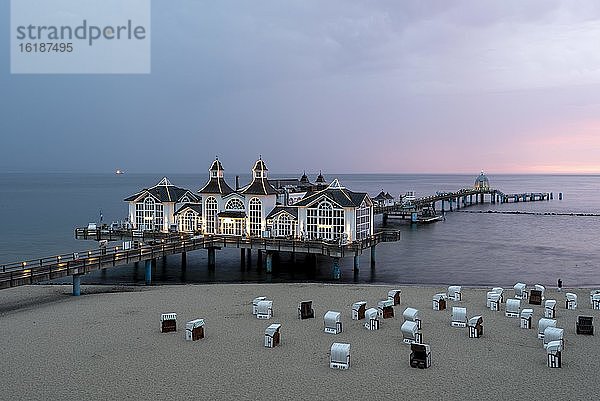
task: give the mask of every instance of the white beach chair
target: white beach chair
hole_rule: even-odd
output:
[[[541,300],[544,301],[545,299],[545,287],[543,285],[537,284],[533,287],[535,287],[535,289],[541,292]]]
[[[393,300],[387,299],[388,300],[383,300],[378,302],[378,305],[379,317],[385,319],[394,317]]]
[[[590,305],[593,305],[593,296],[599,294],[600,294],[600,289],[595,289],[590,291]]]
[[[392,290],[388,291],[388,299],[394,300],[393,301],[393,305],[399,305],[401,302],[401,290],[399,289],[394,289],[396,290]]]
[[[332,311],[327,311],[324,316],[324,332],[332,334],[338,334],[342,332],[342,327],[341,316],[340,312]]]
[[[592,296],[592,309],[596,310],[600,310],[600,294],[596,294]]]
[[[409,307],[404,310],[403,315],[404,319],[407,321],[412,321],[416,323],[417,323],[419,331],[421,328],[421,320],[419,315],[419,311],[417,309],[411,308]]]
[[[561,346],[564,350],[564,329],[555,327],[548,327],[544,330],[544,334],[543,343],[544,348],[547,348],[548,343],[552,342],[553,341],[559,341],[561,342]]]
[[[350,344],[344,343],[333,343],[330,350],[330,368],[341,369],[349,369],[350,365]]]
[[[422,335],[418,331],[419,329],[417,323],[413,321],[405,321],[401,326],[401,331],[403,335],[403,341],[405,344],[422,343]]]
[[[506,305],[505,316],[508,317],[519,317],[520,311],[520,307],[521,301],[518,299],[509,299],[506,301]]]
[[[252,314],[255,315],[257,314],[257,310],[258,302],[268,299],[266,297],[262,296],[255,298],[252,303]]]
[[[364,301],[360,301],[355,303],[354,303],[352,307],[352,320],[363,320],[365,317],[366,304],[368,304]]]
[[[566,293],[565,296],[566,299],[565,304],[565,308],[568,310],[575,310],[577,307],[577,295],[574,293]]]
[[[465,307],[452,307],[452,318],[451,325],[454,327],[466,327],[467,321],[467,311]]]
[[[493,311],[500,311],[501,309],[501,303],[502,295],[496,292],[493,292],[490,296],[490,310]]]
[[[195,319],[186,323],[185,339],[189,341],[196,341],[204,338],[204,326],[205,324],[204,319]]]
[[[453,285],[455,286],[449,286],[448,289],[448,298],[454,301],[461,301],[462,299],[462,290],[461,286]]]
[[[549,300],[551,299],[544,301],[544,317],[551,319],[554,319],[556,315],[556,300]]]
[[[529,308],[528,308],[521,310],[520,317],[520,327],[523,329],[531,329],[531,323],[534,310]]]
[[[504,302],[504,289],[500,287],[494,287],[493,289],[492,287],[492,292],[494,292],[500,295],[500,302]]]
[[[365,311],[365,320],[364,327],[370,330],[378,330],[379,328],[379,321],[378,317],[379,313],[377,308],[370,308]]]
[[[556,327],[556,320],[552,319],[545,318],[541,318],[538,322],[538,336],[539,340],[544,338],[544,333],[546,328],[551,327]]]
[[[491,291],[488,291],[487,293],[486,291],[486,306],[489,310],[491,307],[491,300],[493,294],[494,296],[495,292]]]
[[[270,319],[273,315],[272,304],[273,306],[273,301],[267,300],[262,300],[258,302],[257,307],[257,312],[256,317],[259,319]]]
[[[547,366],[551,368],[562,368],[562,341],[554,341],[547,344],[546,348],[547,358]]]
[[[433,296],[432,302],[432,306],[433,310],[445,310],[446,308],[446,299],[447,297],[445,293],[438,293]]]
[[[166,332],[175,332],[176,330],[176,324],[177,314],[175,313],[163,313],[160,320],[161,322],[161,332],[165,333]]]
[[[483,321],[482,316],[475,316],[471,318],[470,318],[468,322],[469,334],[469,338],[478,338],[482,336],[483,334]]]
[[[267,327],[265,331],[264,344],[265,347],[272,348],[280,344],[281,338],[280,327],[281,329],[281,324],[272,324]]]
[[[522,283],[516,283],[514,286],[515,298],[520,299],[527,299],[528,297],[528,293],[526,289],[526,284]]]

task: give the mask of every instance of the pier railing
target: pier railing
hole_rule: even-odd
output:
[[[281,251],[318,254],[334,257],[339,257],[360,255],[363,250],[383,242],[400,241],[400,231],[386,231],[376,233],[362,240],[348,243],[341,243],[337,241],[289,239],[271,238],[252,238],[220,236],[207,236],[198,238],[175,236],[163,238],[159,242],[151,244],[142,243],[136,248],[125,249],[121,246],[113,246],[59,255],[37,259],[0,265],[0,289],[46,281],[71,275],[84,274],[97,270],[201,249],[216,248],[239,248],[272,251]]]

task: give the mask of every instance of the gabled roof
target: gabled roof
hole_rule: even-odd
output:
[[[294,220],[297,220],[298,216],[298,208],[294,206],[284,206],[278,205],[270,212],[266,218],[267,220],[275,218],[278,215],[282,213],[286,213],[291,216]]]
[[[226,195],[235,192],[226,182],[224,178],[216,177],[211,177],[204,187],[198,190],[198,193],[209,194],[217,194]]]
[[[197,195],[186,189],[174,186],[168,179],[166,176],[159,183],[152,187],[143,190],[125,199],[125,201],[134,201],[145,195],[150,195],[160,202],[179,202],[181,198],[187,195],[190,201],[198,201],[200,200]]]
[[[386,199],[385,194],[386,193],[382,190],[378,195],[372,198],[374,200],[384,200]]]
[[[323,197],[325,197],[342,207],[359,207],[365,199],[370,199],[367,193],[351,191],[342,186],[336,178],[329,186],[322,190],[315,192],[309,193],[302,199],[295,204],[295,206],[308,206],[312,204]]]
[[[194,211],[200,215],[202,214],[202,205],[199,203],[185,203],[185,204],[178,208],[176,212],[174,214],[176,215],[182,213],[185,209],[190,209]]]
[[[239,219],[242,218],[246,218],[246,213],[243,211],[222,211],[217,214],[218,217],[223,218],[235,218]]]

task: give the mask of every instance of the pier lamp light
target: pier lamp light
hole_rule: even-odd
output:
[[[118,246],[115,246],[115,252],[118,252],[119,248]]]
[[[88,251],[88,257],[91,257],[92,252],[90,251]]]
[[[60,254],[58,257],[57,255],[57,260],[60,264],[61,257]]]
[[[28,263],[24,261],[23,263],[22,261],[22,267],[25,268],[25,267],[27,264]]]

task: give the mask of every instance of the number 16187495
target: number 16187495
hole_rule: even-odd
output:
[[[18,45],[21,53],[69,53],[73,52],[73,43],[51,43],[42,42],[40,43],[21,43]]]

